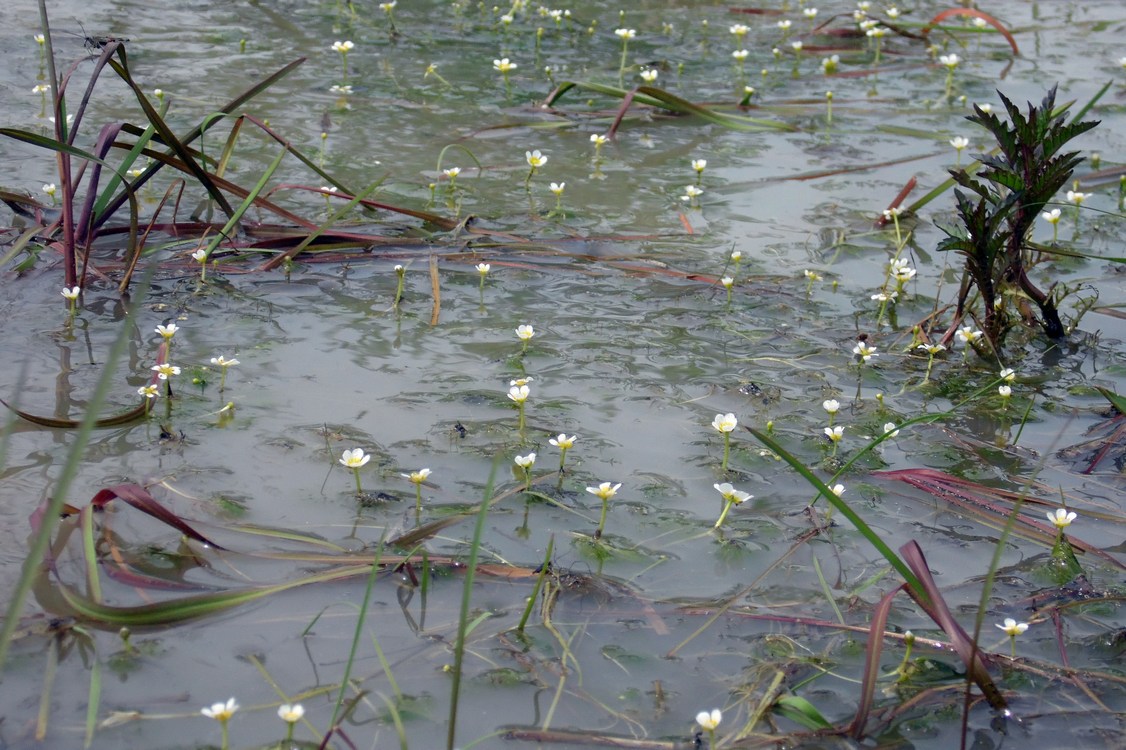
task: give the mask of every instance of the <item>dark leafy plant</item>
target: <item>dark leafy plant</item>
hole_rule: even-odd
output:
[[[1065,143],[1096,126],[1098,121],[1063,121],[1067,108],[1055,109],[1056,88],[1052,87],[1038,107],[1029,102],[1027,115],[1002,94],[998,93],[1008,115],[1009,123],[977,106],[967,119],[986,128],[998,142],[996,151],[980,156],[982,168],[975,176],[962,169],[950,171],[956,183],[970,192],[954,190],[961,227],[942,228],[949,236],[937,246],[942,250],[962,252],[966,259],[965,274],[959,295],[956,313],[962,318],[972,286],[977,285],[984,307],[982,326],[992,345],[997,346],[1008,321],[996,304],[996,293],[1013,289],[1034,302],[1039,309],[1039,323],[1050,337],[1059,338],[1065,334],[1051,287],[1045,293],[1028,277],[1027,268],[1030,251],[1027,240],[1034,221],[1046,203],[1067,183],[1081,159],[1077,152],[1060,152]]]

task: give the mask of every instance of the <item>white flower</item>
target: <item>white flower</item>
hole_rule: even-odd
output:
[[[726,414],[716,414],[711,426],[721,433],[730,433],[737,427],[737,419],[733,413]]]
[[[57,187],[55,183],[49,183],[42,186],[42,191],[50,197],[54,197],[57,191]]]
[[[732,262],[737,264],[741,261],[742,255],[741,251],[736,250],[731,252],[730,258]]]
[[[550,438],[548,443],[563,450],[569,449],[573,446],[577,436],[573,435],[569,437],[564,433],[560,433],[556,438]]]
[[[659,71],[655,69],[642,69],[639,74],[644,81],[648,83],[652,83],[656,81],[659,75]]]
[[[352,86],[348,84],[343,85],[333,84],[330,88],[330,93],[345,95],[350,95],[354,92]]]
[[[713,486],[721,495],[725,501],[738,505],[753,497],[753,495],[744,491],[735,489],[730,483],[723,483],[721,484],[713,484]]]
[[[430,468],[424,468],[414,472],[399,474],[403,477],[416,484],[422,484],[432,472]]]
[[[1015,382],[1016,376],[1016,372],[1011,368],[1006,367],[1002,369],[999,373],[1000,379],[1007,383]]]
[[[483,277],[487,275],[491,269],[491,265],[487,263],[478,263],[475,267],[478,273]]]
[[[291,724],[295,723],[301,719],[304,715],[305,711],[301,704],[284,704],[278,707],[278,716],[284,721]]]
[[[530,388],[526,385],[513,385],[507,393],[507,397],[514,402],[518,404],[522,404],[527,400],[530,395]]]
[[[1067,201],[1077,206],[1080,205],[1092,194],[1068,190],[1066,196]]]
[[[203,263],[207,262],[207,253],[205,249],[201,248],[194,251],[191,255],[191,257],[198,262]]]
[[[860,341],[852,350],[853,353],[861,357],[863,363],[867,363],[871,358],[880,356],[876,351],[876,347],[869,346],[866,342]]]
[[[443,174],[447,177],[451,179],[456,178],[460,173],[461,169],[458,167],[452,167],[443,170]]]
[[[224,368],[234,366],[240,364],[239,360],[233,358],[228,360],[224,356],[220,355],[219,357],[215,357],[210,359],[211,364]]]
[[[396,6],[398,0],[388,0],[390,1],[380,3],[379,8],[385,12],[390,13]]]
[[[606,135],[600,134],[591,134],[590,141],[597,146],[600,146],[606,143],[608,139]]]
[[[939,57],[939,62],[949,69],[953,69],[959,64],[960,60],[959,55],[952,53],[948,55],[943,55]]]
[[[636,34],[636,30],[631,28],[619,28],[615,29],[614,33],[625,41],[635,38]]]
[[[533,169],[540,167],[547,163],[548,157],[544,155],[538,150],[526,151],[526,160],[530,167]]]
[[[839,411],[840,405],[839,401],[834,399],[824,400],[822,405],[824,410],[831,415],[835,414]]]
[[[173,376],[181,374],[181,367],[176,366],[165,363],[165,364],[154,365],[150,369],[156,372],[160,380],[166,380]]]
[[[232,697],[225,703],[216,703],[209,707],[201,709],[201,714],[210,718],[226,723],[239,707],[235,699]]]
[[[509,386],[524,386],[534,381],[534,377],[528,376],[527,377],[516,379],[510,380]]]
[[[885,220],[893,220],[898,216],[902,215],[903,211],[902,207],[897,206],[892,208],[884,210],[882,213]]]
[[[1058,207],[1043,213],[1040,215],[1044,220],[1053,225],[1057,225],[1061,218],[1061,211]]]
[[[71,301],[77,300],[80,294],[81,289],[78,285],[71,288],[64,287],[61,293],[64,298]]]
[[[738,23],[729,27],[729,31],[736,36],[741,38],[747,34],[749,30],[749,27],[743,24],[738,24]]]
[[[846,490],[844,486],[839,483],[829,488],[830,490],[836,497],[841,497]]]
[[[693,159],[691,162],[692,169],[699,173],[701,173],[706,169],[707,165],[707,159]]]
[[[172,338],[179,328],[175,323],[170,323],[166,325],[158,325],[155,330],[156,333],[160,334],[163,338],[167,340]]]
[[[729,290],[731,289],[734,283],[734,278],[726,276],[722,278],[721,277],[720,282],[722,286]]]
[[[817,16],[818,12],[817,8],[810,7],[803,9],[803,15],[809,19],[813,19]]]
[[[565,182],[558,183],[552,182],[549,186],[550,191],[557,196],[561,196],[564,191],[565,187]]]
[[[685,187],[685,199],[694,199],[700,196],[704,191],[700,188],[694,185],[690,185]]]
[[[888,17],[894,20],[901,14],[897,7],[892,6],[887,9],[886,13]]]
[[[346,53],[355,47],[352,41],[341,41],[337,40],[332,45],[332,49],[342,53]]]
[[[749,54],[749,51],[745,49],[743,49],[732,52],[732,57],[737,61],[742,62],[746,60]]]
[[[957,330],[956,333],[957,338],[964,344],[971,344],[979,339],[983,335],[981,331],[973,329],[972,326],[967,325]]]
[[[962,136],[958,136],[949,141],[950,145],[957,151],[960,152],[969,146],[969,139]]]
[[[44,94],[52,89],[49,84],[38,84],[32,88],[32,93],[40,94]]]
[[[1052,512],[1046,514],[1049,521],[1058,529],[1063,529],[1070,525],[1077,517],[1077,513],[1067,511],[1066,508],[1059,508]]]
[[[531,469],[535,462],[536,458],[536,452],[532,452],[525,456],[515,456],[514,463],[524,469]]]
[[[921,343],[916,346],[917,349],[923,350],[932,356],[947,350],[945,346],[941,344],[927,344]]]
[[[155,384],[151,384],[138,388],[137,393],[147,399],[153,399],[158,397],[159,393],[159,387]]]
[[[706,731],[714,731],[718,726],[723,718],[720,709],[716,708],[710,712],[704,711],[700,712],[696,717],[696,722],[700,727]]]
[[[45,45],[45,38],[44,34],[40,34],[36,34],[32,37],[36,43],[40,45]]]
[[[976,105],[983,113],[988,114],[992,114],[992,105],[988,103],[982,103],[977,105]]]
[[[824,434],[834,443],[839,442],[843,437],[844,427],[839,425],[837,426],[824,428]]]
[[[822,276],[816,272],[806,268],[803,272],[804,277],[810,281],[818,281],[822,280]]]
[[[355,449],[343,451],[342,457],[338,461],[347,468],[357,469],[363,466],[370,461],[370,455],[364,453],[363,448],[355,448]]]
[[[510,61],[508,57],[498,59],[493,59],[493,68],[498,72],[505,74],[517,69],[518,65],[515,63]]]
[[[791,43],[791,48],[796,52],[801,52],[804,46],[804,42],[798,40]]]
[[[876,25],[867,29],[866,34],[867,36],[879,39],[886,35],[887,29],[881,26]]]
[[[998,388],[998,392],[1001,398],[1006,399],[1011,397],[1012,391],[1011,386],[1007,385],[999,385]]]
[[[836,54],[822,59],[821,63],[824,73],[830,73],[835,72],[840,62],[840,56]]]
[[[884,434],[892,438],[898,436],[899,431],[896,426],[893,422],[888,422],[883,425],[883,430]]]
[[[1018,622],[1011,618],[1005,618],[1003,624],[995,624],[995,626],[1003,630],[1008,635],[1013,638],[1024,633],[1029,627],[1028,623]]]
[[[792,22],[788,19],[784,19],[777,22],[777,27],[784,32],[788,31],[792,27]]]
[[[605,502],[612,498],[621,486],[621,482],[612,486],[610,482],[602,482],[596,487],[587,487],[586,491],[597,496]]]
[[[535,334],[533,326],[524,324],[517,327],[515,330],[516,335],[523,341],[529,341]]]
[[[871,295],[870,299],[881,302],[893,302],[897,299],[898,293],[894,291],[889,293],[881,292]]]

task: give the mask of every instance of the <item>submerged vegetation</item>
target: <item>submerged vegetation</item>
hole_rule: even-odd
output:
[[[1121,319],[1120,301],[1100,306],[1095,264],[1112,280],[1125,260],[1102,251],[1124,237],[1122,156],[1081,175],[1083,135],[1123,114],[1104,102],[1113,80],[1076,108],[1050,88],[1039,105],[969,98],[1005,84],[983,71],[1021,54],[1013,24],[972,8],[857,6],[681,10],[675,18],[589,3],[572,9],[434,2],[434,9],[324,2],[312,28],[325,37],[319,61],[297,57],[209,110],[142,82],[154,75],[141,35],[84,37],[88,53],[65,66],[41,0],[39,95],[51,126],[0,127],[5,146],[55,164],[43,201],[14,186],[0,191],[13,216],[2,264],[13,296],[38,283],[61,308],[55,331],[27,330],[26,374],[11,378],[0,458],[29,498],[31,538],[17,568],[0,568],[10,600],[0,630],[0,712],[16,743],[172,747],[169,735],[230,747],[626,746],[659,750],[797,745],[835,735],[857,742],[964,748],[1030,732],[1043,745],[1072,734],[1079,714],[1093,731],[1120,737],[1126,682],[1114,666],[1122,647],[1121,465],[1126,464],[1121,342],[1081,328],[1087,313]],[[331,153],[333,121],[347,121],[373,89],[399,97],[373,129],[404,130],[374,174],[358,152]],[[741,216],[740,195],[816,182],[823,202],[788,230]],[[311,112],[280,110],[294,79],[316,63],[328,98],[313,149],[294,136]],[[835,181],[927,159],[898,194],[842,196]],[[62,350],[55,412],[47,417],[38,345],[49,339]],[[472,86],[432,59],[486,45]],[[436,145],[410,143],[406,102],[435,113]],[[921,154],[855,155],[872,136],[902,138]],[[872,122],[874,106],[909,109],[933,130]],[[70,351],[90,351],[88,391],[77,397]],[[372,47],[420,65],[412,85],[390,59],[370,66]],[[303,350],[294,332],[325,317],[324,340]],[[882,89],[932,90],[887,104]],[[818,164],[769,162],[771,148]],[[1058,236],[1063,210],[1076,213],[1071,238]],[[417,150],[429,164],[415,174],[402,165]],[[50,455],[41,474],[23,467],[33,455]],[[974,136],[932,131],[969,121]],[[38,701],[13,695],[37,678]],[[746,177],[760,157],[775,173]],[[1083,418],[1090,432],[1077,442],[1071,422]],[[909,203],[918,182],[933,189]]]

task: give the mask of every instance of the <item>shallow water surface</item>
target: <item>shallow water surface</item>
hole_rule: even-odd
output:
[[[34,589],[0,680],[0,745],[15,748],[80,746],[95,708],[90,747],[216,747],[220,730],[198,710],[233,695],[242,706],[230,723],[231,747],[274,747],[285,734],[276,706],[299,700],[308,712],[294,735],[313,748],[330,726],[372,560],[381,560],[345,692],[350,709],[332,748],[446,745],[454,651],[475,509],[492,492],[470,606],[456,745],[584,747],[604,737],[632,738],[651,748],[689,747],[698,710],[723,708],[717,746],[815,742],[775,699],[801,697],[838,728],[856,714],[869,624],[878,601],[901,580],[875,549],[813,487],[743,427],[766,430],[822,480],[845,485],[844,498],[892,549],[916,540],[954,616],[991,655],[990,670],[1022,723],[1007,729],[1040,745],[1120,745],[1121,477],[1115,418],[1096,387],[1124,392],[1120,197],[1126,71],[1118,60],[1126,15],[1118,2],[1007,4],[1018,57],[1001,35],[963,22],[912,39],[944,5],[927,1],[907,9],[881,44],[827,30],[852,28],[853,4],[823,3],[812,21],[791,3],[748,14],[705,3],[576,4],[559,24],[528,6],[507,26],[489,5],[403,1],[392,12],[341,2],[201,5],[98,0],[49,5],[56,28],[126,37],[131,70],[143,86],[166,92],[169,124],[182,132],[257,80],[302,55],[308,61],[246,106],[348,186],[381,181],[375,200],[469,222],[449,232],[389,212],[354,213],[343,224],[391,240],[364,253],[350,247],[298,256],[288,272],[255,270],[267,256],[222,255],[201,284],[190,243],[155,234],[136,280],[151,269],[150,288],[122,301],[119,236],[96,249],[76,317],[68,321],[58,252],[47,247],[27,270],[3,269],[4,398],[33,414],[80,418],[105,368],[116,368],[104,413],[132,409],[158,355],[157,325],[174,322],[175,400],[158,399],[150,418],[93,432],[66,500],[80,508],[103,487],[134,482],[225,550],[206,548],[118,500],[94,516],[102,602],[119,607],[310,580],[226,610],[173,625],[134,625],[128,651],[113,619],[76,611],[65,591],[92,596],[77,529]],[[1074,145],[1101,158],[1075,172],[1089,197],[1080,216],[1060,195],[1059,244],[1085,254],[1037,264],[1035,282],[1073,288],[1060,307],[1072,330],[1059,342],[1017,323],[997,361],[954,347],[928,369],[911,327],[946,330],[961,277],[961,259],[935,250],[954,214],[949,190],[903,218],[902,256],[919,272],[881,320],[875,301],[898,245],[894,229],[873,224],[910,178],[919,180],[908,206],[982,151],[986,135],[965,120],[972,102],[1037,101],[1058,81],[1060,101],[1083,107],[1112,79],[1088,116],[1103,122]],[[905,747],[952,748],[961,737],[962,665],[942,630],[903,595],[892,604],[867,737]],[[52,494],[77,434],[12,420],[7,433],[0,494],[0,597],[11,598],[28,550],[28,516]],[[597,152],[590,137],[608,131],[621,100],[576,89],[541,108],[555,84],[572,79],[616,86],[622,47],[616,28],[637,28],[627,50],[626,88],[642,84],[641,68],[658,70],[656,85],[689,100],[791,126],[748,133],[640,107]],[[2,12],[0,83],[8,93],[3,126],[47,134],[35,6],[19,0]],[[35,192],[56,178],[52,156],[0,138],[5,189]],[[141,118],[126,88],[105,74],[75,143],[88,149],[103,121]],[[283,186],[324,184],[293,158],[272,179],[279,204],[318,223],[328,216],[325,197]],[[1080,515],[1067,534],[1080,545],[1083,578],[1059,579],[1044,514],[1062,502]],[[231,181],[253,186],[277,147],[247,124],[228,168]],[[978,747],[1001,745],[994,713],[975,699],[967,723]],[[554,549],[547,601],[516,631],[550,542]],[[880,471],[936,471],[974,484],[912,486]],[[752,494],[715,530],[722,482]],[[892,424],[948,411],[946,418],[908,426],[833,476]],[[906,629],[917,635],[911,681],[893,685]],[[826,399],[839,400],[844,437],[835,450],[824,435]],[[531,378],[524,431],[506,393],[516,378]],[[369,453],[360,494],[339,456],[353,447]],[[153,211],[172,178],[163,173],[139,191],[144,211]],[[621,482],[597,541],[601,504],[587,487]],[[994,626],[1008,616],[1033,623],[1015,646]],[[735,413],[728,469],[714,417]],[[56,34],[60,61],[82,57],[82,39]],[[1000,363],[1018,371],[1010,401],[996,395]],[[553,436],[578,435],[561,476]],[[512,459],[536,452],[530,492]],[[949,98],[938,55],[959,54]],[[862,366],[851,352],[861,335],[880,355]],[[204,137],[204,151],[219,154],[228,130],[222,125]],[[420,513],[407,475],[427,466]],[[215,356],[238,357],[220,393]],[[345,79],[333,40],[353,40]],[[501,56],[519,64],[506,85],[492,63]],[[402,302],[394,307],[397,264],[406,267]],[[529,179],[526,150],[549,158]],[[1032,239],[1051,244],[1052,226],[1038,221]],[[948,141],[961,134],[974,142],[959,158]],[[756,89],[750,109],[734,109],[748,85]],[[840,55],[836,75],[823,74],[821,59]],[[107,361],[118,336],[126,336],[125,356]],[[535,326],[525,353],[514,329]],[[1003,530],[1014,502],[1023,521]],[[390,546],[420,525],[431,532]],[[182,214],[202,198],[189,187]],[[729,27],[749,26],[741,44]]]

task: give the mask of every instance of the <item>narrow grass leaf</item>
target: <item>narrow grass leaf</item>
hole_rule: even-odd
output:
[[[831,729],[833,725],[805,698],[790,695],[778,698],[774,705],[774,711],[805,728],[816,731],[820,730]]]
[[[856,527],[861,534],[900,574],[910,587],[925,599],[926,594],[919,579],[906,564],[852,508],[832,491],[827,485],[799,460],[783,448],[772,438],[759,430],[748,427],[747,429],[761,442],[787,462],[823,496]]]
[[[927,562],[917,542],[911,541],[901,547],[900,552],[923,584],[919,592],[908,588],[908,593],[944,631],[966,666],[967,673],[979,687],[990,706],[995,710],[1004,710],[1007,706],[1007,701],[993,682],[975,642],[965,631],[953,616],[930,572]],[[925,592],[924,598],[918,595]]]
[[[971,8],[951,8],[936,14],[922,30],[923,35],[929,34],[932,28],[939,25],[948,18],[960,16],[969,16],[983,19],[1001,33],[1010,45],[1014,55],[1020,56],[1020,52],[1015,39],[1009,30],[998,20],[985,12]]]
[[[873,611],[869,631],[869,636],[865,654],[865,659],[861,690],[856,713],[847,733],[856,740],[861,739],[873,701],[875,688],[880,675],[880,662],[886,625],[894,598],[905,586],[901,584],[884,595]]]
[[[120,499],[137,509],[170,526],[190,538],[219,550],[225,549],[196,531],[177,515],[164,507],[142,486],[132,483],[125,483],[104,488],[94,495],[90,502],[90,506],[103,507],[114,499]]]

